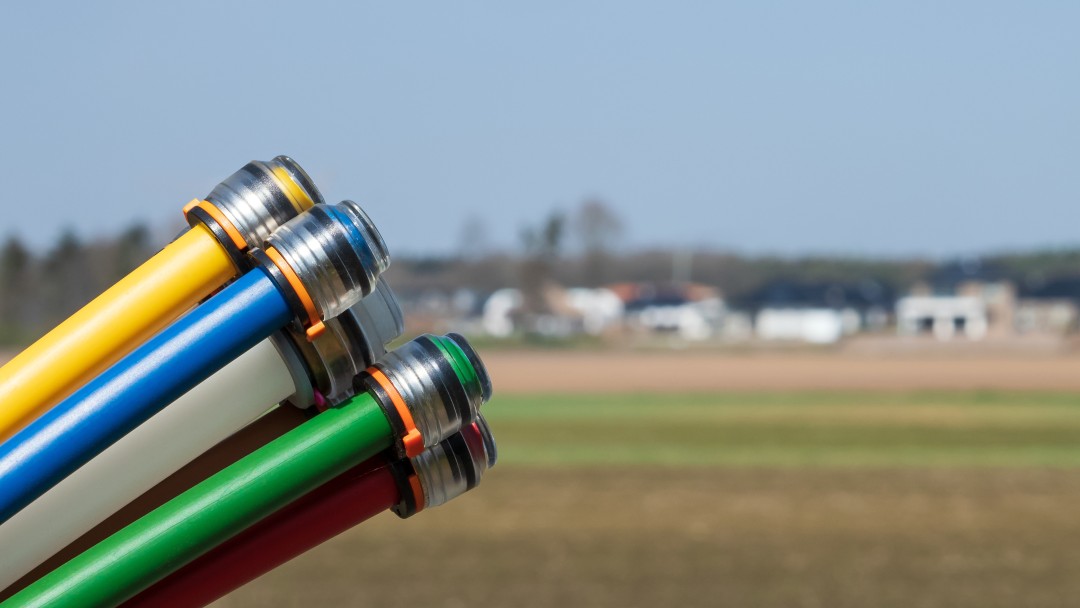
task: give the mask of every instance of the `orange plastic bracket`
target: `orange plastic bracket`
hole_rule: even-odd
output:
[[[320,317],[318,310],[306,288],[290,265],[286,261],[277,250],[272,247],[267,247],[264,252],[280,270],[300,300],[308,316],[308,325],[305,330],[308,341],[313,341],[325,332],[325,326]]]
[[[196,199],[194,199],[183,208],[183,212],[186,218],[190,211],[196,208],[200,209],[206,213],[217,222],[230,238],[235,246],[241,251],[246,251],[249,245],[234,225],[218,208],[208,201]]]
[[[425,498],[422,486],[417,476],[414,474],[409,476],[409,483],[413,493],[416,507],[416,512],[422,511],[425,507]]]
[[[407,456],[411,458],[420,455],[425,449],[423,438],[416,424],[406,403],[398,391],[382,371],[377,368],[373,367],[366,370],[371,376],[388,394],[405,428],[405,432],[402,441]]]

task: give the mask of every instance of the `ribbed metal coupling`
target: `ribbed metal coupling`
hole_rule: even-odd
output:
[[[381,278],[374,292],[340,316],[325,323],[326,331],[313,341],[309,341],[303,333],[293,330],[288,331],[290,339],[301,354],[315,386],[331,405],[353,396],[353,379],[387,352],[386,345],[400,337],[404,331],[403,313],[395,294]],[[312,406],[311,402],[292,400],[294,405],[305,408]]]
[[[380,278],[375,291],[351,309],[358,325],[365,334],[371,336],[367,341],[370,346],[370,357],[364,360],[365,365],[354,372],[348,379],[350,384],[355,375],[386,354],[388,344],[402,336],[405,330],[404,313],[396,296],[384,278]]]
[[[385,376],[404,402],[426,448],[431,448],[478,419],[480,407],[490,399],[492,394],[491,380],[484,365],[472,347],[461,335],[451,334],[444,337],[424,335],[387,354],[372,367]],[[363,388],[373,388],[371,374],[364,374],[358,379]]]
[[[317,204],[323,203],[322,196],[308,175],[297,163],[287,156],[279,156],[268,162],[252,161],[216,186],[205,199],[215,207],[228,219],[250,247],[259,247],[276,230],[290,220]],[[189,221],[194,222],[196,218],[189,216]]]
[[[267,253],[277,252],[302,284],[322,320],[331,319],[343,313],[373,291],[380,275],[388,268],[390,261],[389,253],[380,233],[360,206],[351,201],[344,201],[335,205],[316,205],[306,212],[284,224],[266,240]]]
[[[485,418],[481,414],[473,424],[468,425],[459,432],[411,460],[412,469],[423,492],[423,508],[430,508],[442,505],[462,495],[478,486],[485,473],[497,464],[497,450],[494,438]],[[400,517],[408,517],[419,509],[416,499],[404,501],[394,509]]]

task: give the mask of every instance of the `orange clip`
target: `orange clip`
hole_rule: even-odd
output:
[[[388,394],[405,428],[405,432],[402,441],[407,456],[411,458],[420,455],[425,449],[423,438],[406,403],[397,390],[381,370],[373,367],[366,370],[371,376]]]
[[[214,205],[208,201],[196,199],[194,199],[184,207],[183,212],[186,217],[193,209],[198,208],[206,213],[217,222],[240,251],[246,251],[248,248],[248,244],[241,234],[230,220]]]
[[[413,493],[416,512],[422,511],[425,507],[425,498],[422,486],[417,476],[414,474],[409,476],[409,483]]]
[[[313,341],[325,332],[325,325],[321,319],[317,308],[309,293],[295,272],[277,250],[272,247],[267,247],[264,252],[280,270],[300,300],[308,316],[308,325],[306,332],[308,340]]]

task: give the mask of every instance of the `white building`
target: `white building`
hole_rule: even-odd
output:
[[[696,301],[659,301],[643,304],[635,304],[632,311],[627,314],[627,319],[630,324],[646,331],[673,334],[686,341],[702,341],[713,337],[719,327],[725,312],[723,300],[714,297]]]
[[[818,344],[829,344],[837,342],[844,336],[857,332],[861,323],[858,312],[853,309],[838,310],[823,308],[765,308],[758,313],[755,322],[755,330],[759,338],[765,340],[797,341]]]
[[[624,313],[624,303],[613,291],[603,288],[592,289],[586,288],[571,288],[566,291],[566,304],[581,316],[583,330],[587,334],[595,336],[602,334],[605,330],[621,321]]]
[[[511,336],[515,329],[512,315],[523,305],[523,296],[519,289],[505,288],[495,292],[488,298],[483,307],[482,326],[488,334],[495,337],[504,338]]]
[[[902,335],[912,335],[929,334],[940,340],[948,340],[958,336],[974,340],[980,340],[985,337],[988,327],[987,303],[982,298],[963,296],[909,296],[899,300],[896,309],[898,332]]]
[[[601,288],[596,289],[574,288],[565,290],[559,288],[551,290],[546,294],[554,313],[535,318],[536,330],[545,335],[563,337],[582,332],[595,336],[601,335],[608,328],[621,322],[624,312],[624,303],[612,290]],[[502,338],[511,336],[516,330],[514,318],[524,304],[523,294],[519,289],[508,288],[495,291],[483,305],[482,326],[485,332],[492,336]]]

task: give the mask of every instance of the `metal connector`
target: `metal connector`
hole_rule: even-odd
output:
[[[402,438],[399,450],[401,456],[417,456],[426,448],[430,448],[477,420],[480,407],[491,398],[492,390],[491,380],[482,361],[464,338],[454,333],[444,337],[428,335],[422,336],[387,354],[357,379],[356,389],[370,391],[379,399],[395,427],[396,434]]]
[[[335,205],[318,205],[283,225],[268,239],[264,250],[253,250],[250,255],[272,275],[296,312],[299,323],[309,340],[314,340],[326,330],[325,321],[343,313],[373,291],[379,277],[390,264],[388,251],[380,234],[364,211],[350,200]]]
[[[265,253],[285,275],[301,300],[308,339],[315,339],[324,329],[322,321],[339,316],[374,290],[377,279],[390,265],[390,257],[383,238],[366,213],[353,201],[344,201],[335,205],[318,205],[283,225],[267,239]]]
[[[485,419],[481,414],[473,424],[468,425],[458,433],[402,464],[395,471],[398,477],[402,500],[393,510],[401,517],[407,518],[424,509],[440,506],[462,495],[478,486],[485,473],[496,465],[498,456],[494,437]],[[416,478],[417,484],[409,483],[412,476]],[[418,496],[416,484],[420,491]]]
[[[380,279],[374,292],[340,316],[325,322],[326,330],[323,335],[310,342],[302,332],[288,330],[289,339],[300,354],[315,386],[328,404],[335,404],[353,395],[353,379],[387,352],[386,345],[400,337],[404,331],[403,313],[395,295],[384,280]],[[305,408],[312,406],[314,402],[301,393],[289,400],[295,406]]]
[[[323,202],[323,198],[306,172],[289,157],[279,156],[268,162],[252,161],[216,186],[204,200],[194,200],[184,208],[185,217],[191,226],[202,224],[214,235],[241,269],[249,264],[243,253],[251,248],[258,247],[279,227],[315,205]]]
[[[365,365],[352,373],[344,384],[350,388],[355,375],[385,355],[389,344],[403,335],[405,330],[404,312],[394,292],[383,278],[380,278],[375,291],[351,310],[360,328],[371,337],[365,341],[370,345],[369,351],[370,357],[365,359]]]

